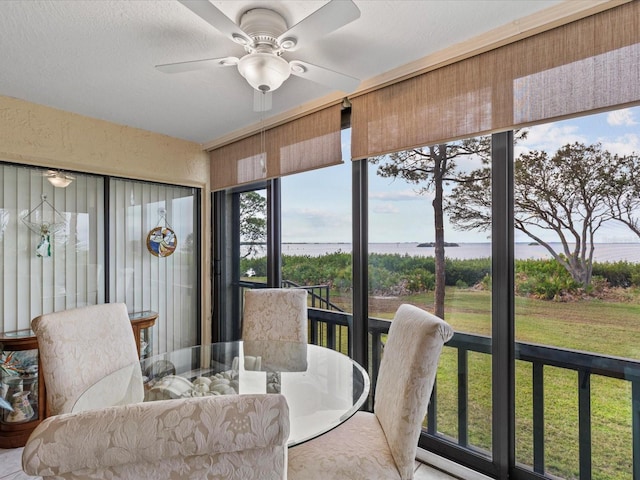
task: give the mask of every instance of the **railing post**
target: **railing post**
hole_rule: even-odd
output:
[[[544,474],[545,470],[544,427],[545,427],[544,410],[544,364],[537,362],[533,362],[532,380],[533,396],[533,462],[534,472]]]
[[[381,334],[376,331],[371,331],[371,356],[372,356],[370,368],[371,368],[371,383],[370,390],[373,394],[375,391],[376,380],[377,380],[380,362],[382,358],[382,349]]]
[[[580,370],[578,374],[579,404],[579,471],[581,480],[591,480],[592,476],[591,447],[591,405],[590,372],[586,370]]]
[[[332,325],[326,324],[326,339],[327,347],[333,350],[335,350],[336,344],[336,336],[335,334],[337,326],[336,325]]]
[[[636,480],[640,479],[640,380],[632,380],[632,426],[633,460],[633,479]]]
[[[310,323],[310,343],[318,345],[318,324],[319,322],[315,320],[311,320]]]
[[[468,447],[468,349],[458,348],[458,432],[458,444],[464,447]]]
[[[427,433],[434,435],[437,433],[437,377],[434,381],[430,399],[427,414]]]

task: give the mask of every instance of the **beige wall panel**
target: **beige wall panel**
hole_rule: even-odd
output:
[[[0,159],[19,163],[140,179],[205,188],[208,184],[209,174],[208,157],[199,144],[154,133],[70,113],[8,97],[0,96]]]

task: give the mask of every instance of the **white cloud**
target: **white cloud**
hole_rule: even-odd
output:
[[[634,118],[634,113],[630,108],[623,109],[609,112],[606,118],[608,124],[612,126],[632,126],[638,123]]]
[[[282,229],[283,241],[288,242],[329,242],[349,240],[351,235],[351,216],[349,210],[339,211],[334,209],[330,210],[325,210],[310,208],[291,208],[287,209],[283,208],[282,215]]]
[[[528,151],[533,150],[545,151],[552,154],[556,152],[561,147],[567,144],[578,142],[583,143],[589,143],[588,138],[579,133],[579,127],[574,125],[552,123],[548,123],[528,128],[528,135],[526,139],[515,146],[514,151],[516,156]]]
[[[372,212],[378,214],[396,214],[400,212],[400,210],[394,205],[390,203],[381,203],[383,204],[379,204],[372,207]]]
[[[606,150],[613,154],[617,154],[623,156],[640,153],[640,137],[636,134],[630,133],[610,140],[606,139],[600,139],[604,150]]]
[[[419,194],[414,191],[410,190],[405,190],[403,191],[375,192],[369,193],[369,198],[374,200],[397,201],[415,201],[417,200],[422,201],[426,198],[433,196],[431,193]]]

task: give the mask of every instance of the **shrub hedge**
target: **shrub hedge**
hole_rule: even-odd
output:
[[[369,255],[369,293],[375,295],[403,295],[433,290],[435,283],[435,261],[433,257],[423,257],[395,254],[374,254]],[[351,254],[338,251],[320,256],[299,255],[295,256],[283,255],[282,260],[282,277],[302,285],[327,285],[340,290],[349,289],[351,284]],[[516,261],[516,294],[546,299],[551,299],[580,292],[580,286],[556,260],[527,259]],[[473,259],[446,259],[445,272],[445,285],[463,288],[475,286],[491,288],[491,258]],[[594,286],[601,288],[606,286],[627,288],[640,285],[640,264],[624,261],[593,263]],[[241,273],[253,269],[257,277],[266,277],[266,257],[241,259]]]

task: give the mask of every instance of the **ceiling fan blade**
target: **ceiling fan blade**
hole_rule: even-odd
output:
[[[296,60],[291,62],[291,74],[347,93],[351,93],[357,88],[360,83],[359,79],[324,68],[319,66]]]
[[[272,106],[272,92],[262,92],[254,89],[253,92],[254,92],[253,111],[256,112],[263,112],[271,110]]]
[[[237,57],[223,57],[219,58],[215,58],[198,60],[156,65],[155,67],[160,71],[164,73],[178,73],[208,69],[223,66],[229,66],[236,65],[239,60]]]
[[[355,20],[360,17],[360,11],[352,0],[332,0],[305,18],[285,32],[278,38],[278,42],[288,51],[294,51],[306,45],[314,42],[323,36]]]
[[[239,26],[230,19],[221,11],[207,0],[177,0],[183,5],[218,30],[218,31],[227,36],[237,43],[244,45],[251,45],[253,41]]]

